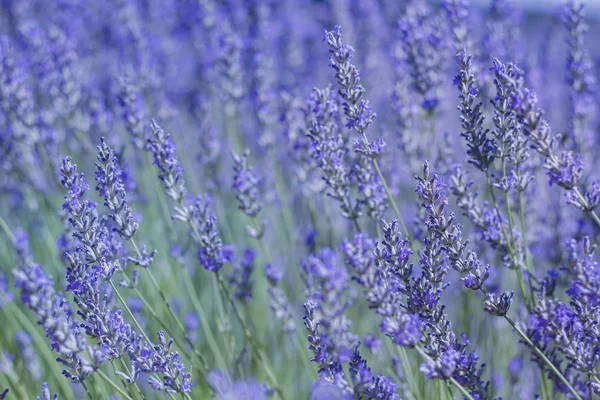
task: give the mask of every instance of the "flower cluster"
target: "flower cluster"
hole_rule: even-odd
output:
[[[578,0],[563,0],[561,19],[548,12],[544,1],[533,7],[509,0],[492,0],[483,8],[464,0],[355,1],[125,0],[98,2],[0,1],[0,378],[0,398],[147,400],[166,397],[232,399],[440,399],[492,400],[519,398],[590,400],[600,394],[600,278],[596,248],[600,238],[600,218],[598,49],[592,35],[600,29],[589,6]]]

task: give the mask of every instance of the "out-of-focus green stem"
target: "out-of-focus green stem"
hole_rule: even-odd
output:
[[[184,280],[194,308],[199,318],[201,325],[203,328],[202,330],[215,357],[219,366],[223,370],[227,370],[227,364],[225,361],[213,334],[208,321],[203,307],[193,286],[193,282],[190,276],[186,269]]]

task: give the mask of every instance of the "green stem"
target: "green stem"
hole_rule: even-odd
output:
[[[122,385],[124,390],[128,393],[128,395],[136,400],[138,400],[138,396],[133,393],[132,392],[129,387],[125,380],[121,378],[120,381],[121,385]],[[113,359],[110,359],[109,361],[113,369],[113,371],[116,376],[117,369]],[[122,365],[126,365],[125,364],[121,357],[120,361]],[[139,386],[135,385],[138,389],[139,392]],[[126,366],[123,370],[127,370]]]
[[[539,372],[540,374],[541,388],[542,396],[542,400],[549,400],[548,389],[547,385],[546,378],[543,371],[540,368]]]
[[[228,291],[224,282],[218,271],[214,272],[220,289],[224,295],[241,327],[246,340],[256,352],[264,368],[271,385],[275,388],[282,399],[284,398],[282,391],[270,366],[270,362],[266,356],[262,348],[255,341],[244,319]]]
[[[576,196],[580,201],[583,204],[587,204],[587,201],[582,195],[577,187],[573,188],[573,191]],[[594,210],[593,210],[589,213],[593,216],[592,217],[598,226],[600,227],[600,219]]]
[[[501,231],[504,239],[506,243],[509,256],[513,263],[517,267],[516,271],[520,289],[524,299],[527,309],[531,311],[531,307],[528,294],[522,274],[519,263],[517,261],[515,252],[513,251],[513,247],[504,227],[504,225],[500,219],[501,214],[489,173],[489,171],[486,171],[486,178],[492,199],[494,207],[500,221]]]
[[[203,375],[208,369],[208,365],[189,337],[184,326],[174,311],[151,271],[150,268],[144,268],[146,271],[154,288],[159,294],[163,302],[166,306],[170,314],[175,321],[186,341],[190,346],[194,354],[200,362],[200,369]],[[142,255],[133,238],[131,238],[130,241],[139,259],[141,259]],[[156,315],[153,310],[143,298],[144,304],[158,321],[162,321]],[[136,292],[141,298],[141,293],[136,288]],[[170,333],[171,336],[174,336]]]
[[[84,381],[81,381],[81,384],[85,391],[87,395],[90,400],[93,400],[93,397],[89,391],[89,388],[88,390],[87,386]]]
[[[97,374],[103,379],[103,381],[107,383],[112,387],[122,396],[127,400],[133,400],[133,398],[114,382],[103,372],[101,370],[97,370]]]
[[[524,255],[525,259],[525,265],[528,275],[529,290],[531,297],[532,307],[535,307],[535,297],[533,294],[533,281],[534,277],[533,268],[530,256],[528,247],[527,234],[525,224],[525,217],[522,192],[518,191],[518,197],[520,220],[521,233],[523,242]]]
[[[144,338],[149,344],[153,343],[149,338],[137,320],[120,293],[110,278],[108,281],[119,301],[123,307],[132,319],[136,327],[140,332]]]
[[[403,347],[394,345],[395,350],[399,357],[401,362],[404,376],[408,383],[411,393],[418,398],[419,394],[419,390],[416,386],[416,381],[406,351]]]
[[[0,226],[7,236],[13,246],[16,244],[16,239],[12,231],[1,215],[0,216]]]
[[[504,317],[509,323],[513,328],[521,337],[544,362],[552,371],[556,377],[560,379],[571,392],[576,400],[582,400],[581,396],[577,392],[563,375],[545,355],[529,338],[514,322],[511,318],[505,315]]]
[[[388,186],[386,180],[383,175],[376,159],[374,157],[372,161],[377,173],[381,181],[385,191],[388,199],[393,209],[396,216],[402,227],[404,233],[410,244],[412,239],[410,234],[402,218],[393,196],[392,196]],[[362,134],[363,142],[369,147],[369,143],[365,133],[363,131]]]
[[[227,364],[225,361],[213,334],[207,319],[206,314],[203,308],[193,285],[191,277],[186,269],[184,283],[185,283],[194,308],[200,320],[203,332],[213,353],[217,360],[217,363],[222,370],[227,370]]]

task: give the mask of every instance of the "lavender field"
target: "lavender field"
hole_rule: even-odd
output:
[[[600,94],[597,81],[600,72],[599,13],[589,4],[575,0],[535,6],[520,0],[446,0],[442,2],[377,0],[0,0],[0,400],[42,399],[396,400],[600,399],[600,268],[595,250],[600,237]]]

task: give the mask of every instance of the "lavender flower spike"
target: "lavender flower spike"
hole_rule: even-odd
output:
[[[346,126],[355,130],[363,137],[374,119],[376,115],[371,108],[367,100],[362,99],[363,94],[366,90],[360,83],[360,77],[357,68],[349,61],[353,58],[354,49],[349,45],[343,42],[341,35],[342,29],[338,24],[332,31],[326,32],[324,39],[330,47],[331,59],[331,66],[336,72],[336,78],[340,88],[339,93],[344,101],[344,112],[347,118],[347,122]],[[371,146],[368,142],[360,147],[364,153],[371,154],[371,149],[379,149],[382,147],[377,145]],[[377,152],[372,155],[377,156]]]
[[[236,191],[236,197],[240,203],[239,208],[247,215],[252,218],[257,216],[262,209],[263,205],[259,197],[259,179],[253,168],[248,165],[248,159],[250,152],[247,148],[241,156],[235,153],[232,154],[234,163],[233,167],[234,171],[233,189]]]
[[[109,215],[116,224],[116,230],[124,239],[129,240],[134,236],[139,227],[133,216],[133,212],[127,201],[125,188],[122,178],[122,172],[113,151],[107,145],[104,138],[101,138],[101,144],[98,148],[96,179],[97,183],[96,189],[104,199],[104,204],[110,211]]]
[[[83,356],[85,350],[89,350],[90,355],[97,354],[94,350],[86,345],[85,340],[81,334],[78,322],[74,321],[72,313],[65,298],[54,290],[52,279],[42,270],[40,266],[32,261],[27,235],[22,232],[17,234],[17,242],[18,268],[13,270],[16,287],[20,289],[22,303],[35,312],[39,323],[44,329],[54,351],[59,354],[57,361],[63,364],[66,368],[62,373],[74,382],[81,382],[100,366],[105,359],[102,357],[88,361]]]
[[[171,136],[164,131],[153,119],[151,125],[154,137],[148,140],[148,150],[152,153],[154,160],[154,164],[159,168],[159,178],[163,183],[166,189],[168,196],[176,202],[182,201],[185,195],[185,183],[183,179],[183,170],[178,159],[175,154],[175,148]]]
[[[358,181],[358,187],[364,197],[361,202],[367,206],[370,217],[376,220],[382,218],[389,201],[392,205],[397,216],[400,220],[399,213],[393,199],[385,187],[384,179],[377,163],[377,157],[385,146],[385,142],[381,137],[370,143],[366,132],[376,116],[367,100],[362,99],[363,94],[366,90],[360,83],[360,78],[357,67],[350,62],[354,52],[353,48],[342,40],[340,26],[335,26],[333,30],[326,33],[324,39],[330,47],[331,59],[331,66],[336,73],[336,79],[340,88],[338,92],[344,101],[343,105],[344,113],[347,119],[347,127],[353,129],[359,134],[359,138],[354,141],[354,149],[360,156],[354,170]]]
[[[461,102],[458,108],[461,113],[460,117],[462,128],[461,136],[465,138],[467,142],[468,149],[467,154],[472,158],[468,161],[481,171],[486,172],[494,161],[495,147],[495,143],[487,135],[489,130],[483,128],[484,117],[481,109],[482,105],[482,101],[476,102],[479,94],[472,64],[472,56],[467,54],[465,49],[457,55],[460,61],[461,70],[454,80],[454,83],[461,93],[459,97]]]

